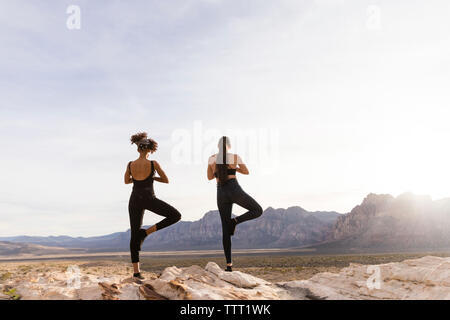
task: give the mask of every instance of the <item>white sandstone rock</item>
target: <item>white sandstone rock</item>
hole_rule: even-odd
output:
[[[196,265],[185,268],[167,267],[159,277],[153,276],[148,280],[138,281],[123,275],[110,273],[108,278],[90,274],[82,275],[78,286],[70,283],[68,274],[62,271],[43,273],[31,272],[25,276],[9,279],[0,285],[1,291],[6,288],[14,288],[22,299],[82,299],[86,300],[107,299],[120,299],[131,300],[146,299],[150,300],[165,299],[229,299],[236,300],[259,299],[444,299],[450,299],[450,257],[446,258],[428,256],[423,258],[379,265],[368,265],[352,264],[338,273],[322,272],[307,280],[272,283],[238,271],[226,272],[213,262],[209,262],[204,269]],[[10,299],[7,295],[0,293],[0,299]]]
[[[206,265],[205,270],[210,272],[217,276],[220,279],[230,283],[238,287],[243,288],[253,288],[262,285],[270,285],[267,281],[238,271],[230,272],[223,271],[216,263],[210,262]]]
[[[337,274],[324,272],[317,274],[308,280],[286,282],[278,284],[289,291],[301,288],[307,288],[314,296],[326,299],[445,299],[450,299],[450,258],[443,258],[431,256],[427,256],[419,259],[409,260],[372,266],[352,264],[348,267],[343,269]]]
[[[212,299],[280,299],[278,292],[282,290],[261,279],[240,272],[224,273],[217,264],[210,261],[205,269],[198,266],[193,266],[181,269],[176,267],[172,267],[166,268],[159,278],[154,280],[148,281],[157,293],[169,299],[182,299],[191,300],[203,299],[207,300]]]

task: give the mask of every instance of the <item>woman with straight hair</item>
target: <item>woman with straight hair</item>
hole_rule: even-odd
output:
[[[210,157],[208,161],[207,176],[209,181],[216,178],[217,184],[217,203],[221,218],[223,239],[222,238],[224,251],[227,264],[225,271],[232,272],[231,245],[231,237],[234,233],[237,225],[243,222],[257,218],[263,213],[261,206],[240,187],[236,178],[236,172],[247,175],[249,171],[239,155],[228,152],[231,147],[229,137],[223,136],[219,141],[218,145],[219,149],[218,153]],[[248,210],[247,212],[237,217],[232,218],[232,207],[234,203]]]
[[[138,159],[129,162],[127,166],[124,178],[125,184],[129,184],[133,183],[133,189],[129,201],[129,215],[131,231],[130,247],[131,259],[134,271],[133,277],[140,279],[144,279],[140,273],[139,258],[139,252],[143,243],[145,238],[151,233],[169,226],[177,222],[181,219],[181,215],[174,207],[155,197],[153,186],[153,181],[157,181],[163,183],[170,183],[168,178],[158,162],[154,160],[148,160],[149,154],[154,153],[157,149],[158,144],[155,140],[148,138],[146,131],[136,134],[131,137],[132,144],[136,144],[139,155]],[[164,219],[147,229],[141,229],[145,209],[165,217]],[[159,175],[155,176],[155,171]]]

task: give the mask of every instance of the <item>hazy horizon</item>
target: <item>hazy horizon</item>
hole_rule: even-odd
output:
[[[309,210],[305,208],[300,205],[294,205],[290,206],[282,207],[277,207],[269,206],[262,209],[265,211],[270,208],[276,209],[288,209],[294,207],[299,207],[311,213],[320,212],[334,212],[339,214],[344,215],[350,212],[351,210],[347,212],[339,212],[335,210]],[[51,234],[45,235],[23,234],[17,234],[15,235],[10,235],[8,236],[0,235],[0,238],[14,237],[21,236],[42,236],[46,237],[51,236],[64,236],[79,237],[79,235],[71,234],[72,235],[66,234]],[[108,233],[96,234],[81,236],[84,237],[90,237],[101,236],[118,232],[123,232],[129,230],[130,228],[128,225],[126,229],[112,231]],[[184,218],[180,221],[190,222],[194,222],[201,219],[208,213],[212,211],[218,211],[217,208],[206,211],[203,215],[198,218],[188,220]],[[440,198],[436,199],[432,199],[430,195],[422,194],[413,194],[415,196],[423,196],[430,197],[432,201],[437,201],[441,200],[450,199],[450,197]],[[398,196],[407,194],[411,194],[410,192],[405,192],[396,196],[391,195],[396,198]],[[144,223],[143,226],[150,226],[152,223]],[[352,209],[360,204],[361,203],[356,203]],[[148,210],[147,213],[152,214]],[[362,198],[360,202],[364,201]]]
[[[263,208],[299,206],[309,211],[327,211],[348,212],[370,192],[397,195],[407,192],[430,195],[433,199],[450,198],[447,183],[450,179],[450,152],[446,146],[450,137],[450,94],[448,88],[450,73],[449,1],[435,0],[425,3],[405,1],[377,1],[283,0],[275,2],[224,0],[136,1],[132,4],[106,0],[47,3],[20,0],[0,3],[0,38],[3,44],[0,53],[0,122],[2,155],[0,161],[3,171],[0,177],[0,237],[20,235],[63,235],[84,236],[101,235],[128,229],[128,200],[132,187],[122,182],[127,163],[137,157],[136,148],[129,143],[130,134],[146,130],[159,144],[159,149],[152,157],[160,162],[170,179],[169,185],[155,183],[156,195],[179,209],[185,221],[199,220],[206,211],[217,209],[215,182],[206,180],[207,158],[215,151],[218,138],[225,133],[231,137],[232,151],[239,153],[250,168],[250,176],[237,176],[242,188],[257,200]],[[74,4],[80,7],[81,29],[67,29],[68,7]],[[143,221],[148,226],[161,218],[148,211]],[[244,212],[236,206],[235,213]]]

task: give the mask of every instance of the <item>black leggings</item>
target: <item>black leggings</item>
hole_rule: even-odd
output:
[[[129,205],[129,213],[131,232],[130,246],[131,258],[132,263],[136,263],[139,262],[139,254],[141,238],[139,231],[142,225],[145,210],[148,210],[165,217],[165,218],[156,224],[156,229],[160,230],[175,223],[181,219],[181,214],[175,208],[163,201],[155,197],[150,193],[133,192],[130,198]]]
[[[262,215],[263,211],[261,206],[241,188],[236,179],[233,178],[227,181],[226,181],[224,185],[218,185],[217,190],[217,202],[222,222],[223,246],[227,263],[231,263],[231,235],[229,229],[231,218],[233,202],[249,211],[235,218],[238,224],[253,219],[254,219]]]

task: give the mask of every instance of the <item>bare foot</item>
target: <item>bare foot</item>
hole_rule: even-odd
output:
[[[157,230],[156,225],[151,226],[150,228],[146,229],[146,231],[147,235],[148,235],[156,231]]]

